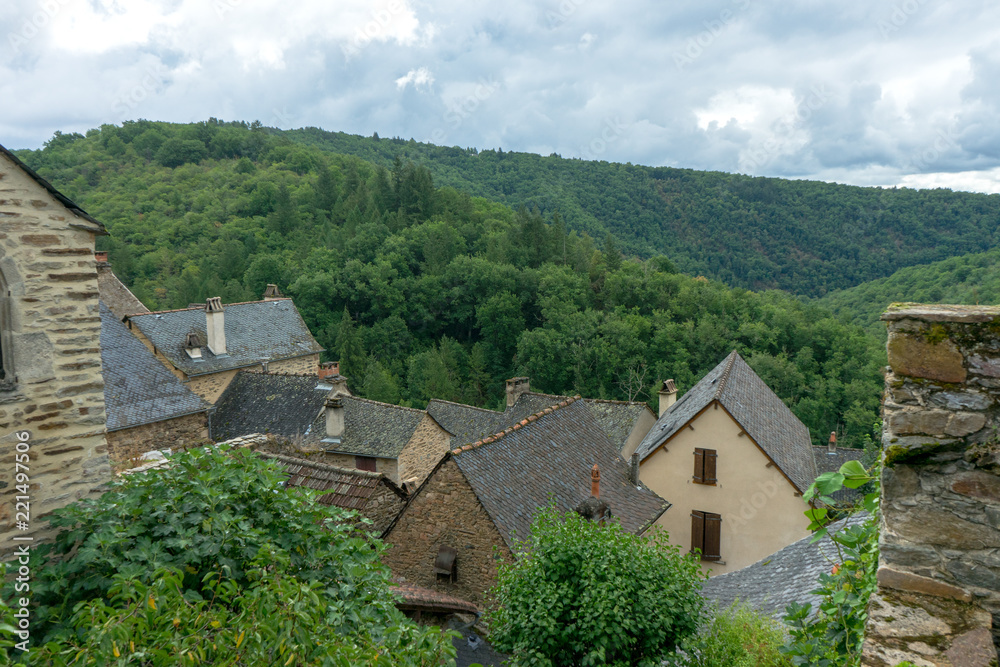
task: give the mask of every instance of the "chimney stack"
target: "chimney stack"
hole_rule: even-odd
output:
[[[338,374],[326,376],[322,381],[332,386],[328,396],[332,397],[341,396],[352,396],[347,384],[348,380],[346,377],[338,373]]]
[[[630,459],[630,473],[629,477],[632,484],[638,487],[640,482],[639,467],[640,462],[638,453],[633,453]]]
[[[837,448],[836,440],[837,442],[836,431],[831,432],[828,445],[828,453],[832,454],[836,452]]]
[[[344,410],[342,398],[338,397],[327,398],[324,404],[326,415],[326,433],[329,438],[339,438],[343,436],[345,428]]]
[[[108,265],[108,251],[95,251],[95,260],[99,266]]]
[[[659,392],[659,407],[658,416],[661,417],[676,401],[677,390],[673,379],[663,380],[663,385]]]
[[[202,343],[197,333],[192,332],[187,334],[185,341],[185,351],[190,358],[196,361],[202,361],[202,356],[201,347]]]
[[[591,495],[595,498],[599,498],[600,486],[600,473],[598,465],[594,463],[591,473]]]
[[[276,284],[267,284],[266,288],[263,294],[263,300],[266,301],[282,298],[282,296]]]
[[[339,362],[326,362],[320,364],[318,370],[318,378],[322,380],[323,379],[337,375],[339,375]]]
[[[520,396],[530,391],[530,382],[528,377],[517,377],[506,380],[506,407],[512,407]]]
[[[212,297],[207,300],[205,307],[206,319],[207,344],[208,348],[215,356],[227,355],[225,328],[224,321],[224,314],[221,297]]]

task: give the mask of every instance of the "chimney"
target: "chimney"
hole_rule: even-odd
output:
[[[318,378],[322,380],[339,374],[339,362],[326,362],[320,364],[318,370]]]
[[[836,432],[831,432],[828,444],[828,453],[832,454],[836,453],[837,448],[836,441],[837,441]]]
[[[328,395],[331,397],[342,396],[352,396],[347,384],[347,379],[345,376],[338,374],[326,376],[322,381],[332,386]]]
[[[658,416],[662,416],[676,401],[677,390],[673,379],[663,380],[663,385],[659,392],[659,409]]]
[[[205,307],[206,319],[207,343],[208,348],[215,356],[227,355],[223,307],[221,301],[221,297],[212,297],[207,300]]]
[[[528,377],[517,377],[506,380],[506,407],[512,407],[520,396],[530,391],[530,383]]]
[[[343,400],[339,397],[327,398],[324,404],[326,416],[326,435],[331,438],[339,438],[343,436],[345,428]]]
[[[100,266],[108,265],[108,251],[95,251],[95,259],[96,263]]]
[[[599,498],[600,476],[600,472],[597,464],[594,464],[591,473],[591,495],[595,498]]]
[[[592,469],[591,474],[591,495],[580,503],[574,510],[588,520],[595,521],[602,525],[612,516],[608,505],[604,501],[599,499],[600,473],[598,466],[595,464]]]
[[[263,300],[267,301],[277,299],[282,297],[282,296],[276,284],[267,284],[266,288],[263,294]]]
[[[632,484],[638,487],[640,482],[639,467],[640,462],[638,453],[633,453],[630,459],[630,471],[629,478]]]
[[[185,341],[185,351],[190,358],[196,361],[201,361],[203,360],[201,348],[202,344],[200,338],[197,333],[192,332],[187,334]]]

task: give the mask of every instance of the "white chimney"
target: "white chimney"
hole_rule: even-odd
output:
[[[345,428],[344,410],[343,401],[339,396],[332,398],[327,398],[324,404],[326,415],[326,435],[330,438],[342,438]]]
[[[659,409],[658,416],[662,416],[676,401],[677,390],[673,379],[663,380],[663,385],[659,392]]]
[[[506,380],[506,406],[511,407],[515,404],[517,400],[521,395],[530,391],[529,377],[517,377]]]
[[[221,301],[221,297],[212,297],[207,300],[205,308],[206,318],[207,346],[214,355],[218,356],[227,354],[223,307]]]

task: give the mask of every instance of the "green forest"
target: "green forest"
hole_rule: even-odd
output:
[[[697,253],[621,252],[635,247],[637,236],[610,234],[597,225],[573,224],[559,211],[497,202],[442,183],[416,155],[400,154],[384,164],[329,150],[259,125],[213,121],[184,125],[137,121],[76,134],[58,134],[39,151],[18,151],[18,156],[107,226],[111,236],[98,239],[120,278],[152,309],[178,308],[218,295],[227,303],[261,298],[266,283],[275,283],[294,300],[330,360],[337,359],[357,395],[421,407],[433,397],[495,407],[503,400],[503,380],[515,374],[529,375],[534,390],[618,399],[654,400],[657,381],[670,377],[683,392],[735,348],[808,426],[818,444],[836,429],[844,444],[859,443],[877,418],[884,351],[879,340],[861,327],[841,321],[824,308],[779,290],[754,292],[691,272]],[[705,257],[721,262],[735,261],[721,245]],[[721,179],[722,175],[689,173],[692,178]],[[714,204],[708,200],[697,207],[705,216]],[[596,165],[596,171],[633,168]],[[590,163],[562,161],[583,170]]]

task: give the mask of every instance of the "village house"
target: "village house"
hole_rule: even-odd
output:
[[[272,434],[285,439],[288,453],[336,466],[382,473],[396,483],[416,487],[448,451],[452,435],[445,430],[425,411],[354,397],[348,389],[346,378],[336,375],[320,378],[315,375],[239,372],[220,398],[213,419],[212,437],[216,439],[256,432]]]
[[[0,456],[8,463],[0,473],[0,535],[6,550],[15,546],[14,537],[38,539],[52,534],[43,518],[53,510],[96,493],[111,477],[105,432],[105,408],[99,343],[101,321],[98,302],[98,277],[94,259],[95,238],[106,233],[104,227],[7,150],[0,146]]]
[[[735,351],[694,385],[677,403],[672,403],[671,386],[663,387],[663,413],[635,451],[640,464],[640,478],[651,490],[671,499],[675,506],[657,522],[668,531],[671,541],[686,550],[697,551],[712,575],[743,568],[810,534],[802,495],[816,477],[816,466],[808,430]]]
[[[495,434],[447,453],[413,495],[382,537],[390,545],[383,559],[399,580],[482,604],[486,591],[496,582],[497,558],[510,559],[517,548],[515,540],[528,538],[530,524],[539,509],[553,502],[559,511],[572,511],[596,494],[603,505],[630,532],[641,533],[662,516],[670,504],[638,481],[638,473],[622,459],[585,403],[576,396],[546,408]],[[600,489],[592,488],[594,466],[599,467]]]
[[[312,336],[291,299],[273,296],[277,291],[272,284],[264,300],[223,305],[219,297],[210,298],[205,304],[185,309],[129,314],[125,319],[129,328],[161,362],[196,394],[214,405],[239,370],[251,370],[316,374],[319,366],[319,355],[323,350]]]

